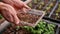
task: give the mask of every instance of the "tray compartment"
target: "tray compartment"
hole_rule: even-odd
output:
[[[34,34],[34,33],[36,34],[37,33],[37,34],[46,34],[46,32],[49,34],[50,32],[51,34],[55,34],[56,31],[56,28],[57,26],[53,24],[48,24],[48,22],[45,22],[44,20],[40,21],[40,23],[39,24],[37,24],[37,26],[33,28],[34,27],[24,26],[24,27],[15,26],[14,24],[10,24],[7,28],[5,28],[4,32],[2,34],[14,34],[17,33],[17,34]],[[40,29],[38,30],[38,29]],[[40,31],[38,32],[38,31]],[[28,27],[28,28],[27,27]],[[32,29],[31,28],[32,28]],[[34,32],[35,31],[35,32]],[[23,32],[23,33],[22,33]]]
[[[26,12],[28,13],[18,13],[18,16],[20,20],[20,22],[22,25],[26,24],[24,25],[32,26],[32,27],[36,26],[41,19],[42,19],[45,14],[43,11],[38,11],[40,10],[31,9],[33,10]],[[21,25],[20,24],[20,26],[21,26]]]

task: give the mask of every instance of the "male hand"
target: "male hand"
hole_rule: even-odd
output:
[[[11,6],[7,4],[0,2],[0,12],[5,19],[12,23],[19,24],[20,21],[17,16],[16,10]]]
[[[3,0],[3,2],[4,2],[11,5],[12,6],[17,10],[15,11],[19,11],[20,10],[26,12],[26,10],[30,10],[31,8],[26,5],[29,1],[25,2],[24,2],[20,0]],[[31,1],[32,0],[30,0],[30,1]]]
[[[0,2],[0,11],[3,16],[4,17],[6,17],[4,18],[10,22],[17,24],[19,24],[20,21],[18,17],[17,16],[17,11],[18,13],[22,11],[23,12],[27,12],[25,11],[32,9],[26,5],[28,3],[23,2],[20,0],[3,0],[4,3]],[[5,5],[5,3],[6,3],[6,4]]]

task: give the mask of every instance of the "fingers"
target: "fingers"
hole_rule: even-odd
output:
[[[0,7],[2,15],[6,18],[4,19],[6,19],[11,22],[13,22],[13,19],[9,12],[7,7],[6,4],[5,4],[1,2],[0,3]]]
[[[24,8],[23,9],[23,10],[26,14],[27,11],[26,10],[28,9]]]
[[[1,4],[0,5],[1,12],[2,14],[5,18],[6,19],[10,22],[17,24],[19,23],[19,20],[17,16],[16,10],[11,6],[7,4],[3,4],[5,3]]]
[[[32,8],[29,7],[23,2],[19,0],[18,1],[16,0],[11,0],[13,1],[15,6],[19,8],[26,8],[30,10]]]
[[[25,4],[24,3],[24,7],[29,10],[31,10],[31,8]]]
[[[23,12],[27,13],[28,9],[24,8],[23,7]]]
[[[13,19],[10,13],[9,12],[5,12],[5,10],[3,11],[1,11],[1,13],[4,17],[4,18],[10,22],[13,22]]]
[[[31,8],[26,5],[23,1],[19,0],[3,0],[4,2],[11,5],[12,6],[16,6],[16,7],[21,9],[22,8],[28,8],[26,9],[31,10]],[[32,0],[28,0],[30,1]]]
[[[5,10],[1,12],[5,19],[8,21],[17,25],[19,24],[19,21],[16,15],[10,14],[12,13],[6,12]]]
[[[2,0],[3,2],[11,5],[12,7],[14,4],[15,3],[11,0]]]
[[[20,0],[1,0],[4,2],[12,6],[16,6],[19,7],[23,5],[21,1],[20,3]]]
[[[18,15],[12,15],[14,20],[14,24],[15,22],[17,26],[18,25],[20,21],[17,16]]]

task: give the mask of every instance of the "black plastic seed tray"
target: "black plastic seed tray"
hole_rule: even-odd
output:
[[[58,23],[60,23],[60,20],[58,19],[60,19],[60,13],[57,14],[56,11],[59,12],[57,10],[58,8],[59,3],[58,0],[55,6],[50,13],[48,17],[46,16],[43,18],[45,19]],[[53,17],[57,16],[56,17],[58,17],[59,17],[59,18],[56,19]],[[58,15],[58,16],[55,15]]]
[[[28,5],[29,7],[33,8],[37,7],[35,6],[41,3],[40,2],[43,0],[32,0]]]
[[[60,24],[60,3],[58,3],[58,5],[54,11],[51,15],[50,18],[55,19],[53,20],[59,21]]]
[[[14,24],[10,24],[6,26],[4,27],[6,28],[2,29],[4,31],[0,32],[0,34],[33,34],[25,29],[21,28],[17,29],[15,25]],[[55,34],[56,34],[56,32],[57,26],[55,24],[54,33]],[[49,24],[47,24],[45,28],[47,28],[47,25]],[[48,23],[47,21],[46,23]],[[44,33],[43,31],[42,33]],[[44,21],[44,20],[43,19],[43,21]]]
[[[52,19],[52,21],[43,19],[43,20],[49,24],[52,24],[59,25],[55,27],[55,34],[60,34],[60,24],[59,24],[55,22],[54,23]]]
[[[52,21],[59,24],[60,22],[60,21],[56,20],[53,19],[45,16],[45,17],[42,18],[50,21]]]
[[[45,17],[46,16],[47,18],[55,7],[57,3],[57,1],[55,2],[52,1],[43,11],[47,12],[46,13]]]
[[[46,3],[44,7],[41,6],[41,4],[40,4],[41,2],[37,4],[35,7],[33,5],[34,9],[43,10],[46,12],[46,15],[44,16],[49,17],[53,11],[55,10],[56,7],[58,2],[57,1],[52,1],[52,0],[49,1],[47,4]],[[49,4],[52,6],[52,5],[55,5],[53,7],[48,7],[49,6]],[[46,11],[46,9],[50,8],[49,9],[52,8],[51,10]],[[42,2],[44,2],[43,0]],[[39,6],[40,5],[40,7]],[[51,3],[51,4],[50,3]],[[46,8],[47,7],[47,8]]]
[[[45,15],[44,20],[46,18],[48,20],[55,22],[60,24],[60,11],[59,13],[60,8],[58,11],[59,5],[60,4],[57,0],[57,3],[50,14],[49,13],[48,19]]]
[[[5,27],[0,33],[1,34],[28,34],[31,33],[26,30],[21,28],[18,30],[17,30],[15,25],[13,24],[9,24],[9,26]]]
[[[60,26],[59,29],[59,33],[57,34],[60,34]]]
[[[45,6],[46,7],[51,1],[49,1],[46,3],[47,2],[43,0],[40,2],[36,5],[35,5],[34,9],[43,10]]]
[[[49,0],[49,2],[47,4],[45,4],[45,6],[43,8],[40,3],[42,2],[43,5],[45,3],[45,0],[41,0],[41,1],[39,1],[39,3],[37,2],[38,0],[35,0],[37,4],[36,5],[34,5],[34,0],[32,1],[32,3],[30,3],[32,7],[35,9],[42,10],[46,12],[46,14],[45,17],[47,17],[50,18],[51,15],[54,11],[57,5],[58,5],[58,0]],[[46,9],[50,9],[46,11]],[[53,19],[55,22],[56,20]],[[50,4],[50,7],[49,7],[49,4]],[[53,4],[54,6],[52,7]],[[40,5],[40,7],[39,6]],[[51,4],[50,4],[51,3]],[[51,18],[52,19],[52,18]]]
[[[42,10],[44,10],[51,2],[50,0],[45,6],[45,8],[44,6]]]
[[[49,1],[50,3],[50,0],[47,2],[48,3],[44,3],[47,1],[41,0],[32,0],[32,2],[28,4],[28,6],[35,9],[39,9],[39,10],[43,9],[43,6],[44,8],[46,4],[48,4]]]

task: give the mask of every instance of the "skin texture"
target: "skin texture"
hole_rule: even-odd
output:
[[[10,21],[10,22],[18,24],[19,22],[19,18],[18,20],[17,14],[14,8],[11,6],[7,4],[0,2],[0,13],[4,16],[6,20]]]
[[[30,10],[32,8],[28,7],[26,4],[27,4],[27,2],[30,2],[30,1],[27,1],[27,2],[22,2],[21,0],[3,0],[3,2],[0,2],[0,12],[6,20],[17,25],[19,24],[20,21],[19,18],[17,17],[17,13],[20,13],[20,12],[26,12],[27,10]],[[3,3],[4,2],[4,3]]]
[[[26,5],[28,3],[24,2],[20,1],[22,0],[4,0],[2,1],[12,6],[18,11],[20,9],[22,11],[26,12],[26,10],[30,10],[31,8]],[[27,2],[29,2],[28,0]]]

